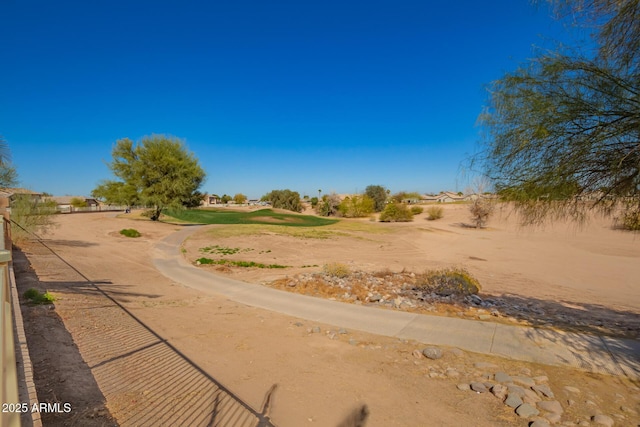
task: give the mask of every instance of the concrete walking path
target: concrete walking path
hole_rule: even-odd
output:
[[[593,372],[615,375],[624,375],[634,379],[640,379],[640,341],[527,327],[506,325],[497,323],[418,314],[338,302],[282,291],[213,274],[189,264],[181,254],[179,248],[184,239],[198,230],[201,226],[189,226],[171,235],[155,245],[154,264],[162,274],[177,282],[209,294],[223,295],[236,302],[304,319],[375,334],[413,340],[426,344],[450,346],[474,352],[555,366],[569,366]]]

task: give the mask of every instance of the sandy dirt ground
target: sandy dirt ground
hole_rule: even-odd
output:
[[[151,263],[152,244],[180,228],[174,225],[117,218],[109,214],[75,214],[58,217],[59,227],[41,243],[29,242],[21,246],[26,257],[16,263],[20,291],[33,286],[56,295],[55,309],[22,304],[40,401],[71,402],[73,413],[43,415],[46,425],[208,425],[216,413],[220,389],[235,404],[252,413],[261,413],[266,392],[277,383],[268,414],[277,426],[336,426],[353,409],[366,403],[371,413],[367,426],[503,426],[528,424],[491,395],[458,390],[455,384],[484,376],[477,362],[490,362],[506,372],[549,376],[549,384],[557,391],[568,385],[580,388],[583,394],[567,406],[567,396],[558,393],[566,407],[563,420],[586,421],[597,412],[629,418],[640,411],[640,390],[626,379],[445,350],[445,357],[436,361],[415,357],[411,352],[426,345],[352,331],[328,339],[330,327],[230,302],[222,297],[207,296],[159,275]],[[271,231],[256,235],[217,225],[188,239],[183,253],[190,260],[202,255],[201,247],[217,246],[242,249],[228,258],[295,266],[282,270],[228,268],[223,274],[258,283],[304,272],[319,271],[326,262],[339,261],[362,270],[420,271],[434,267],[464,266],[480,279],[486,294],[515,295],[522,300],[546,301],[554,307],[636,320],[640,312],[640,237],[614,230],[607,221],[597,221],[582,230],[561,224],[541,230],[520,229],[512,218],[496,218],[485,231],[463,227],[468,220],[464,206],[447,206],[444,218],[433,223],[420,216],[409,224],[381,224],[358,220],[317,237],[284,235]],[[143,234],[137,239],[125,238],[117,231],[133,227]],[[453,368],[461,375],[450,379],[431,374]],[[322,333],[309,332],[318,325]],[[220,422],[214,425],[243,425]]]

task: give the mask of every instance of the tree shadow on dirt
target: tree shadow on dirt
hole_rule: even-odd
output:
[[[499,296],[485,295],[482,304],[468,304],[475,307],[479,306],[491,311],[497,310],[501,316],[513,318],[525,322],[534,327],[544,327],[558,329],[566,331],[635,339],[640,338],[640,314],[627,310],[618,310],[598,304],[582,303],[558,300],[547,300],[511,294],[503,294]]]
[[[98,246],[98,244],[96,243],[86,241],[76,240],[51,239],[50,239],[43,239],[48,244],[57,246],[80,247],[87,247]]]

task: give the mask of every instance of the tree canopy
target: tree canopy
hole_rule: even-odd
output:
[[[7,143],[4,138],[0,134],[0,188],[4,188],[11,187],[16,185],[18,180],[17,173],[15,169],[11,164],[11,154],[10,149]]]
[[[368,185],[365,190],[365,195],[374,200],[374,208],[376,212],[381,212],[385,207],[388,195],[387,191],[384,186],[376,185]]]
[[[262,197],[261,200],[270,202],[272,207],[290,210],[296,212],[301,212],[303,207],[301,202],[299,193],[288,189],[283,190],[273,190]]]
[[[128,138],[118,140],[112,151],[113,161],[108,165],[114,174],[121,181],[104,181],[92,192],[93,196],[104,198],[108,203],[129,204],[139,203],[152,208],[150,216],[151,220],[158,220],[163,209],[188,207],[200,205],[201,194],[198,190],[204,181],[206,175],[194,154],[188,151],[181,139],[162,135],[145,136],[136,144]]]
[[[621,206],[625,215],[640,213],[640,76],[638,72],[640,49],[640,0],[568,0],[555,2],[557,14],[572,14],[578,23],[593,28],[595,50],[587,51],[586,46],[541,53],[524,65],[491,84],[488,106],[479,119],[485,133],[485,151],[473,160],[481,162],[486,173],[503,199],[514,201],[527,222],[534,223],[551,214],[580,220],[589,209],[598,208],[608,215]]]

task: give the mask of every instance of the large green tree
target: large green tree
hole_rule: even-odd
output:
[[[515,71],[507,74],[491,85],[488,107],[479,120],[485,131],[485,151],[474,159],[483,163],[485,172],[503,198],[515,202],[526,222],[535,223],[550,215],[581,220],[590,209],[599,209],[608,215],[622,207],[624,215],[638,215],[640,211],[640,76],[638,69],[640,54],[640,0],[568,0],[553,2],[559,14],[572,16],[576,22],[593,28],[593,51],[586,46],[541,53]]]
[[[365,195],[374,200],[374,207],[376,212],[381,212],[385,207],[388,195],[388,193],[385,187],[378,185],[370,185],[365,188]]]
[[[261,200],[270,202],[273,208],[278,208],[290,210],[296,212],[301,212],[303,208],[300,198],[300,193],[286,189],[284,190],[273,190],[262,197]]]
[[[118,140],[112,151],[113,160],[108,166],[121,181],[104,181],[91,194],[103,196],[107,201],[118,203],[136,201],[151,208],[150,219],[158,220],[163,209],[196,206],[200,202],[201,194],[198,190],[202,184],[206,175],[194,154],[188,151],[181,139],[163,135],[153,135],[144,137],[136,144],[128,138]]]

